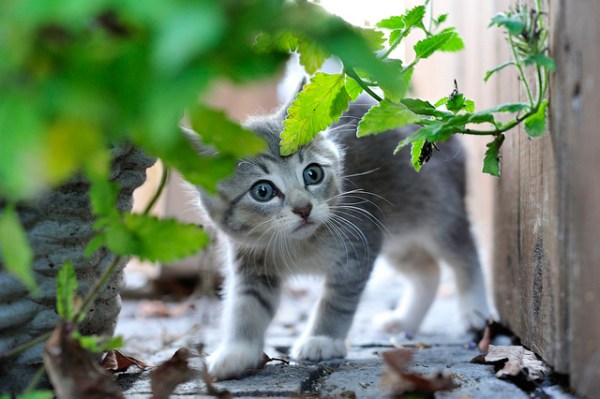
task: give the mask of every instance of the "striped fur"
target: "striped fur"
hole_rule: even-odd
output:
[[[371,105],[362,98],[350,108],[340,121],[292,156],[279,157],[279,135],[282,129],[283,114],[249,121],[247,126],[267,141],[269,148],[263,155],[240,161],[235,176],[220,183],[216,197],[200,192],[201,205],[219,233],[229,271],[225,292],[224,337],[222,344],[209,358],[210,372],[219,379],[241,376],[261,362],[265,331],[277,310],[282,284],[287,276],[295,274],[320,274],[325,276],[324,290],[307,329],[293,349],[292,356],[299,360],[315,361],[346,356],[346,337],[362,292],[377,256],[385,256],[413,283],[394,312],[381,320],[382,328],[391,331],[416,331],[434,297],[439,278],[438,260],[446,261],[454,269],[460,297],[461,316],[471,326],[480,327],[488,313],[482,275],[464,206],[464,165],[462,148],[456,140],[450,139],[418,175],[407,162],[408,154],[392,155],[393,148],[409,131],[395,131],[358,140],[355,136],[357,122]],[[253,196],[271,192],[263,186],[253,191],[256,182],[270,182],[275,189],[269,201],[259,201]],[[310,165],[320,165],[324,178],[316,184],[307,184],[305,175],[320,176]]]

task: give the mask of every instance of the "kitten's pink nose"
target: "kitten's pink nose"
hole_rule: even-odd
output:
[[[303,219],[306,220],[310,215],[312,208],[312,203],[311,205],[310,203],[305,206],[301,207],[296,207],[292,209],[292,212],[298,215]]]

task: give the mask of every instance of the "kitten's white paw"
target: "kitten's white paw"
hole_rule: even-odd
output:
[[[377,329],[383,332],[393,334],[397,334],[403,332],[414,334],[415,333],[414,328],[412,331],[408,326],[405,319],[394,312],[391,311],[387,312],[378,314],[374,317],[373,321]]]
[[[235,343],[221,346],[218,350],[209,356],[207,360],[209,374],[219,380],[222,380],[240,377],[256,369],[262,363],[262,347],[258,345],[252,345],[248,343]]]
[[[315,361],[326,360],[334,358],[342,358],[346,356],[347,352],[347,348],[345,340],[339,339],[335,339],[325,336],[311,336],[302,339],[296,343],[292,349],[291,354],[292,358],[299,360],[306,360]]]

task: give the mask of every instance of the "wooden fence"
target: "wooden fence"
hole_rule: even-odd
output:
[[[597,19],[600,14],[600,3],[596,0],[550,0],[546,5],[551,35],[551,51],[557,62],[558,70],[552,79],[549,132],[541,139],[529,140],[522,131],[509,134],[503,149],[503,175],[498,185],[495,220],[495,245],[493,268],[496,305],[502,320],[522,339],[523,343],[541,356],[559,372],[568,374],[573,388],[584,397],[596,397],[600,391],[600,275],[600,150],[600,88],[600,28]],[[498,95],[502,101],[515,96],[515,81],[505,80]]]

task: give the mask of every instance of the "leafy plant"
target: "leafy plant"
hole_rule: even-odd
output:
[[[491,25],[504,28],[507,42],[511,50],[512,59],[488,72],[485,77],[486,81],[494,74],[511,65],[517,69],[528,100],[524,102],[503,104],[477,112],[474,102],[461,93],[456,82],[454,91],[434,104],[422,99],[406,98],[407,90],[414,68],[421,59],[427,58],[439,51],[457,51],[463,49],[463,41],[453,27],[437,31],[446,19],[446,14],[436,18],[430,16],[429,28],[425,27],[426,6],[414,7],[402,15],[390,17],[379,22],[376,26],[388,33],[389,48],[378,56],[383,62],[396,68],[396,87],[388,86],[388,82],[377,81],[364,72],[345,62],[343,73],[331,75],[317,73],[293,102],[281,136],[281,155],[292,154],[313,138],[328,125],[336,121],[347,108],[347,99],[354,99],[363,90],[379,102],[364,115],[358,126],[358,137],[376,134],[409,124],[416,124],[422,127],[399,143],[395,152],[411,144],[411,162],[417,171],[429,160],[437,142],[442,142],[456,134],[485,135],[494,137],[487,147],[483,162],[483,172],[500,177],[500,150],[506,132],[522,122],[529,137],[539,137],[546,129],[546,114],[548,103],[546,97],[549,73],[556,69],[554,62],[547,54],[547,31],[544,27],[540,1],[537,1],[535,10],[519,3],[512,11],[499,14],[492,19]],[[413,60],[409,63],[390,57],[394,49],[414,30],[422,31],[426,36],[413,46]],[[513,118],[503,123],[497,119],[497,114],[513,114]],[[526,72],[527,67],[534,70],[535,91]],[[374,87],[381,89],[383,96],[376,93]]]

